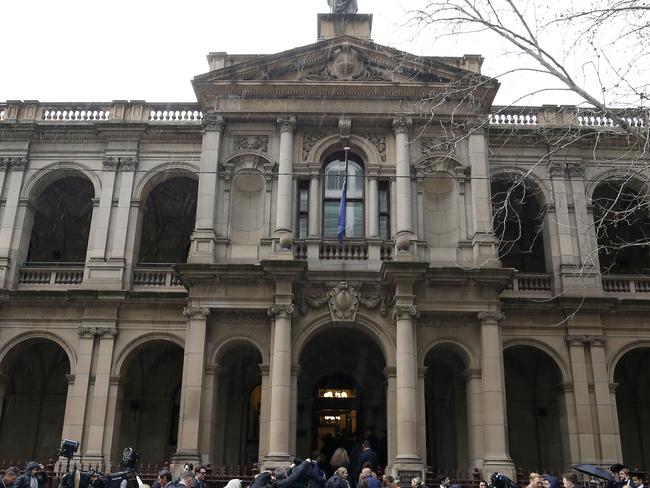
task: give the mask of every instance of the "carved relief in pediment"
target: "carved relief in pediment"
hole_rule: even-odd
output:
[[[388,79],[384,71],[370,65],[367,58],[358,50],[345,43],[333,50],[325,65],[319,69],[303,74],[303,78],[309,80],[341,80],[345,81],[362,80],[383,81]]]

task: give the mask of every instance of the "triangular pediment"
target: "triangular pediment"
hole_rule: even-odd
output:
[[[418,84],[445,84],[463,82],[497,82],[474,72],[448,63],[455,58],[419,57],[408,53],[361,39],[348,36],[342,36],[332,39],[275,54],[261,56],[198,76],[194,80],[195,87],[211,83],[228,82],[252,82],[335,83],[348,82]]]

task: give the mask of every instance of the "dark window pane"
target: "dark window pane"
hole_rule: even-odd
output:
[[[324,236],[329,238],[337,236],[337,230],[339,207],[339,201],[327,201],[324,203],[323,214],[323,232]]]
[[[309,198],[309,193],[305,189],[301,189],[300,191],[299,200],[299,210],[302,212],[307,212],[308,210]]]
[[[308,235],[308,219],[307,215],[301,214],[299,218],[299,222],[298,227],[299,227],[298,234],[299,239],[305,239]]]
[[[390,240],[390,224],[388,216],[384,215],[380,215],[379,220],[379,235],[381,239],[386,240]]]

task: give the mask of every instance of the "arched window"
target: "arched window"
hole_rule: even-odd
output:
[[[323,235],[327,238],[337,238],[338,218],[346,165],[344,152],[338,152],[329,157],[326,161],[324,172],[325,180],[323,211]],[[363,238],[365,234],[364,201],[364,173],[361,159],[353,153],[348,155],[348,170],[347,191],[346,238]]]
[[[491,182],[493,216],[493,224],[495,235],[499,242],[498,253],[504,267],[514,268],[521,272],[536,273],[546,273],[546,268],[543,231],[543,212],[538,199],[542,193],[535,185],[528,181],[524,181],[520,178],[507,175],[498,175]]]
[[[632,181],[627,182],[619,181],[605,181],[597,186],[593,194],[594,214],[601,272],[615,274],[633,274],[638,273],[647,274],[650,270],[650,219],[648,215],[649,204],[646,192],[641,185],[637,185]]]

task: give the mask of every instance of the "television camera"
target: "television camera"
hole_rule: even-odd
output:
[[[517,488],[517,484],[505,475],[500,473],[495,472],[490,476],[489,488]]]

